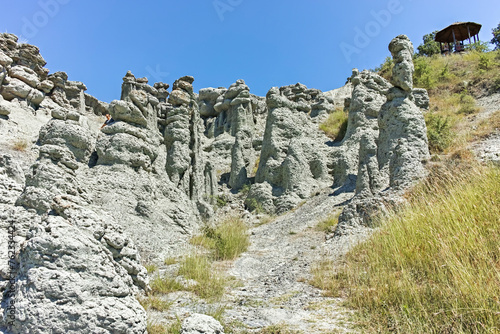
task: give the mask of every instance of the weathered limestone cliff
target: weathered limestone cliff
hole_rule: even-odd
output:
[[[146,312],[133,296],[150,288],[143,260],[156,260],[183,253],[189,238],[214,216],[214,205],[219,196],[226,196],[232,203],[226,210],[249,216],[251,211],[282,213],[319,194],[352,198],[342,213],[336,233],[340,235],[359,225],[369,225],[372,214],[384,209],[384,203],[399,201],[401,193],[425,175],[424,165],[429,156],[422,109],[429,107],[426,91],[412,88],[412,45],[406,36],[397,36],[389,45],[395,64],[392,83],[371,72],[355,70],[344,88],[326,93],[299,84],[271,88],[265,97],[254,96],[243,80],[238,80],[227,88],[206,88],[194,93],[192,76],[181,77],[170,86],[161,82],[150,85],[147,78],[136,78],[130,71],[124,76],[120,99],[107,104],[85,93],[84,83],[69,80],[65,72],[50,73],[37,47],[17,43],[17,36],[0,33],[0,214],[0,290],[2,294],[0,330],[6,333],[86,332],[109,333],[146,333]],[[334,143],[317,127],[334,109],[348,107],[349,116],[346,136],[341,143]],[[29,152],[19,153],[12,149],[9,141],[17,140],[27,136]],[[8,306],[11,302],[18,306],[16,317],[10,321]],[[102,128],[104,115],[109,113],[114,120]]]

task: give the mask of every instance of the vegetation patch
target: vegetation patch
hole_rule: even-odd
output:
[[[148,295],[148,296],[140,298],[138,298],[138,300],[141,305],[146,310],[152,309],[160,312],[165,311],[169,309],[173,303],[173,302],[166,300],[165,300],[158,296],[152,295]]]
[[[338,210],[334,212],[329,216],[323,220],[319,222],[317,226],[316,227],[317,230],[322,231],[328,233],[333,232],[338,223],[338,219],[341,212],[342,211]]]
[[[26,150],[28,146],[28,141],[24,139],[19,139],[13,142],[15,143],[12,144],[12,148],[17,151],[23,152],[26,151]]]
[[[248,248],[250,241],[249,243],[248,229],[243,221],[239,218],[233,217],[229,217],[216,227],[212,227],[206,226],[203,230],[203,234],[193,237],[191,241],[192,244],[199,245],[211,251],[213,256],[217,260],[231,260],[236,258]]]
[[[326,135],[335,141],[341,141],[344,137],[347,129],[348,117],[348,113],[341,109],[336,109],[334,112],[330,113],[325,121],[319,125],[320,130],[324,131]]]
[[[371,239],[357,246],[346,256],[345,261],[335,272],[330,264],[322,264],[325,275],[318,277],[331,278],[332,284],[319,282],[334,295],[340,290],[347,298],[347,305],[359,311],[361,324],[367,332],[432,333],[485,333],[498,332],[500,324],[500,168],[462,165],[457,167],[442,168],[433,172],[426,182],[408,196],[409,204],[383,222],[380,229]]]
[[[181,291],[185,289],[183,285],[174,278],[168,275],[161,275],[157,274],[153,279],[150,284],[153,293],[158,293],[165,294],[176,291]]]
[[[193,292],[202,298],[209,299],[219,299],[223,294],[228,281],[224,275],[212,267],[212,263],[208,257],[204,255],[193,254],[186,257],[181,264],[179,270],[179,274],[183,276],[187,279],[191,279],[197,282],[189,286],[188,290]]]

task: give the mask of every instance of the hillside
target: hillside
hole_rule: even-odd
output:
[[[242,79],[227,88],[206,88],[193,92],[193,76],[182,76],[171,85],[125,74],[120,99],[107,104],[85,93],[86,85],[70,80],[65,72],[50,73],[37,47],[20,43],[14,35],[0,33],[0,215],[2,312],[1,333],[89,332],[96,333],[321,333],[411,330],[415,318],[395,316],[396,310],[413,310],[413,301],[388,305],[383,294],[365,298],[375,287],[363,275],[397,253],[393,248],[370,258],[387,234],[392,241],[393,212],[405,212],[408,203],[436,203],[434,211],[425,213],[431,222],[448,194],[465,193],[472,195],[458,199],[478,208],[476,183],[485,196],[480,214],[469,219],[485,223],[480,242],[466,254],[471,258],[479,251],[485,260],[476,264],[481,268],[496,266],[498,225],[491,224],[497,213],[483,214],[489,205],[497,205],[497,170],[475,161],[499,161],[499,53],[413,59],[413,44],[402,34],[390,42],[391,60],[382,65],[380,74],[354,69],[346,86],[326,93],[298,84],[271,88],[264,98],[253,94]],[[490,298],[492,313],[483,327],[453,313],[453,323],[445,330],[489,330],[498,325],[496,302]],[[411,247],[424,227],[413,228],[395,247]],[[486,301],[494,290],[499,271],[484,276]],[[419,322],[419,331],[444,329],[440,324],[432,328],[432,315]],[[399,276],[397,272],[384,272],[384,277]],[[114,120],[103,126],[108,112]],[[464,188],[453,189],[454,183],[464,183]],[[454,250],[466,249],[454,243]],[[450,206],[451,211],[465,210]]]

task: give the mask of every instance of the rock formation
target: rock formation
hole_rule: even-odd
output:
[[[428,147],[425,122],[422,110],[415,102],[412,79],[413,73],[413,65],[412,61],[413,47],[407,36],[399,35],[391,41],[389,48],[395,63],[392,76],[391,87],[381,78],[374,74],[368,74],[373,80],[383,84],[380,89],[361,99],[357,96],[358,90],[356,85],[354,89],[349,118],[358,102],[369,101],[372,106],[375,99],[380,100],[370,114],[371,120],[371,130],[362,132],[359,142],[359,150],[356,158],[358,165],[356,184],[356,195],[344,209],[339,219],[339,224],[336,230],[337,235],[344,233],[349,229],[358,225],[370,225],[372,217],[379,212],[384,212],[387,204],[394,205],[401,201],[401,194],[418,180],[424,177],[426,173],[424,164],[430,157]],[[416,95],[420,97],[427,95],[422,90],[418,90]],[[357,80],[353,79],[355,86]]]
[[[331,182],[327,165],[327,159],[329,147],[325,144],[329,139],[318,129],[318,125],[311,121],[311,114],[312,106],[321,105],[324,99],[320,91],[307,88],[303,85],[297,84],[292,86],[278,87],[271,88],[266,97],[268,112],[259,165],[255,178],[255,184],[246,201],[247,206],[254,208],[262,198],[272,198],[277,212],[281,212],[291,209],[302,200],[309,197]],[[267,210],[275,211],[272,207],[268,206]],[[271,186],[260,185],[264,183]]]
[[[169,94],[169,85],[161,82],[150,85],[147,78],[136,78],[130,71],[124,76],[120,99],[107,104],[85,93],[87,88],[82,82],[70,81],[64,71],[50,74],[37,47],[17,43],[17,36],[0,33],[0,127],[6,143],[23,121],[32,122],[25,132],[38,132],[29,153],[10,156],[8,147],[0,147],[0,287],[2,294],[0,330],[9,333],[80,332],[117,333],[145,333],[147,315],[133,295],[149,289],[147,274],[141,260],[159,260],[181,253],[187,241],[214,213],[213,207],[219,193],[232,199],[231,209],[283,213],[318,193],[354,192],[355,196],[343,211],[337,231],[341,234],[360,224],[369,225],[373,213],[385,209],[384,203],[399,202],[401,193],[425,174],[424,163],[428,157],[426,130],[422,112],[429,107],[426,90],[412,88],[412,46],[406,36],[398,36],[389,45],[395,64],[392,83],[373,73],[355,71],[345,87],[325,93],[299,84],[271,88],[265,97],[254,96],[243,80],[238,80],[227,88],[204,88],[197,95],[193,90],[194,77],[184,76],[174,82]],[[319,123],[336,109],[346,107],[349,112],[347,132],[342,142],[334,144],[319,128]],[[183,323],[183,333],[204,330],[222,334],[222,327],[213,319],[194,314]],[[9,322],[9,308],[11,302],[17,306],[16,318]],[[99,129],[107,112],[115,121]]]

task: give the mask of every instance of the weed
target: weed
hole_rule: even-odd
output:
[[[180,283],[173,277],[171,277],[167,275],[162,275],[162,276],[158,274],[153,279],[150,284],[153,293],[164,293],[162,294],[178,291],[184,290],[184,286]]]
[[[344,137],[347,129],[348,117],[348,113],[341,109],[336,109],[334,112],[330,113],[327,119],[322,123],[319,126],[320,129],[325,132],[326,135],[335,141],[341,141]]]
[[[167,327],[164,325],[152,320],[148,319],[147,322],[147,333],[150,334],[170,334]],[[179,329],[179,334],[180,332],[180,327]],[[174,334],[173,331],[172,334]]]
[[[172,265],[177,263],[179,261],[174,257],[169,257],[165,259],[164,262],[165,265]]]
[[[186,257],[181,264],[179,270],[179,274],[184,276],[187,279],[195,280],[197,283],[189,287],[188,289],[203,298],[208,299],[219,299],[223,294],[228,280],[219,272],[213,269],[210,260],[206,256],[194,254]]]
[[[319,222],[316,228],[317,230],[322,231],[326,233],[330,233],[334,230],[337,225],[339,216],[341,212],[340,210],[337,210],[325,219]]]
[[[466,114],[466,115],[474,113],[478,111],[475,100],[472,96],[465,93],[460,95],[460,108],[458,111],[459,113]]]
[[[451,130],[451,125],[448,117],[444,117],[440,115],[436,115],[430,113],[426,115],[427,135],[429,148],[431,152],[441,152],[448,148],[451,143],[453,138],[453,134]]]
[[[248,198],[248,196],[245,200],[245,205],[249,210],[254,212],[258,214],[260,213],[264,213],[265,211],[262,206],[262,204],[258,202],[255,198]]]
[[[152,263],[148,263],[143,266],[147,269],[148,274],[151,274],[158,270],[158,266],[156,264]]]
[[[17,151],[23,152],[26,151],[26,150],[28,146],[28,141],[24,139],[19,139],[13,142],[12,148]]]
[[[238,218],[233,217],[226,220],[214,230],[210,237],[215,240],[215,255],[216,259],[223,260],[234,259],[246,250],[249,245],[249,240],[247,228],[244,222]]]
[[[299,332],[295,331],[294,331],[289,328],[289,326],[283,323],[272,325],[264,328],[259,332],[262,334],[294,334]]]
[[[140,304],[142,305],[145,310],[153,309],[161,312],[169,309],[173,303],[174,302],[164,300],[160,297],[152,295],[148,295],[148,296],[141,298],[138,299]]]

